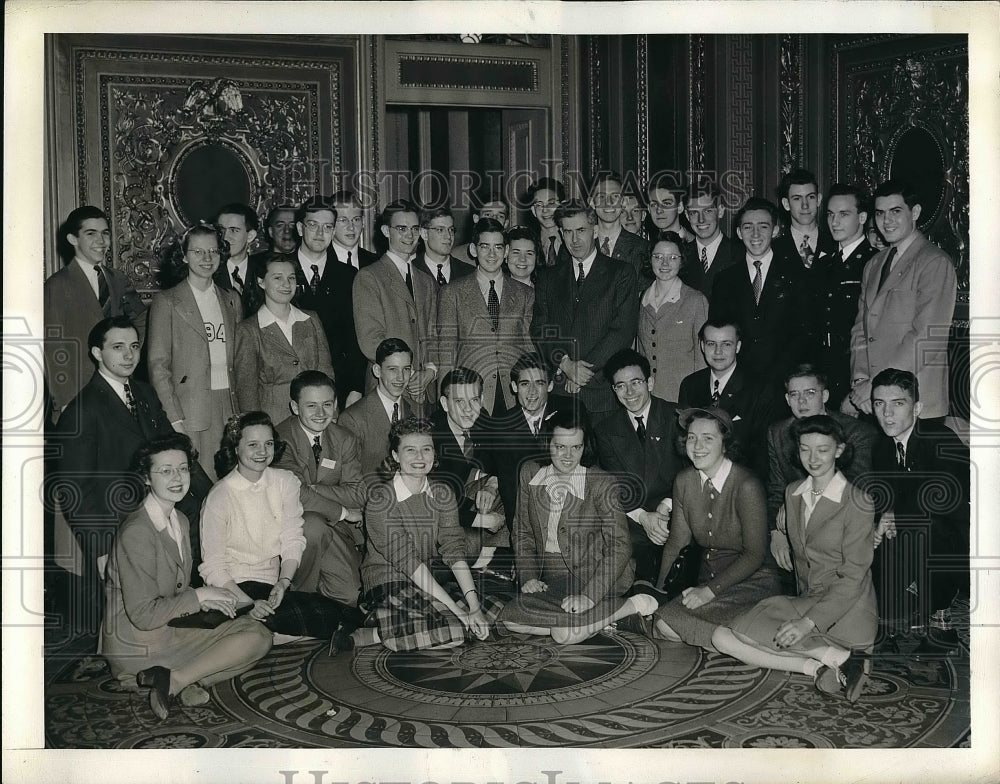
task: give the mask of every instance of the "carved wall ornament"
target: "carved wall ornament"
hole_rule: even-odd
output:
[[[689,170],[702,171],[706,169],[705,143],[705,124],[706,90],[705,79],[706,35],[690,35],[689,40],[689,132],[688,142],[689,158]]]
[[[648,75],[648,35],[638,35],[636,46],[637,98],[637,168],[643,182],[647,181],[650,175],[649,162]]]
[[[793,167],[802,165],[804,128],[802,124],[805,82],[803,70],[804,66],[804,36],[796,34],[779,35],[779,102],[781,139],[780,168],[783,174],[789,172]]]

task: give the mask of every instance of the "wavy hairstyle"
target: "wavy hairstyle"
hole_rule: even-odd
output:
[[[214,466],[217,475],[220,479],[231,472],[238,465],[237,449],[245,429],[252,426],[265,426],[270,427],[274,438],[274,456],[272,464],[280,458],[286,445],[277,437],[272,420],[268,414],[262,411],[250,411],[230,418],[224,428],[219,450],[214,454]]]
[[[794,464],[800,463],[799,450],[799,442],[802,436],[810,434],[820,434],[830,437],[839,445],[844,445],[844,449],[840,456],[835,459],[835,467],[840,470],[851,465],[854,454],[853,445],[848,442],[844,429],[838,422],[828,415],[815,415],[796,420],[792,423],[791,432],[794,446],[790,455]]]
[[[213,224],[202,221],[187,230],[177,241],[168,246],[163,254],[163,262],[157,274],[158,282],[162,288],[169,288],[184,280],[190,271],[184,257],[188,251],[191,238],[198,236],[215,236],[220,253],[220,267],[227,263],[230,255],[228,242],[225,238],[223,229]]]
[[[412,415],[401,419],[391,426],[388,438],[388,453],[377,469],[377,473],[382,479],[389,480],[400,469],[399,463],[392,457],[392,453],[398,451],[402,438],[407,435],[420,434],[431,436],[433,432],[433,426],[429,419],[421,418]],[[438,467],[438,460],[435,455],[432,470]]]
[[[136,451],[132,459],[132,470],[139,474],[145,481],[149,479],[153,456],[168,451],[180,451],[184,453],[188,461],[190,469],[194,469],[198,457],[198,453],[193,446],[190,438],[185,434],[176,432],[155,437],[143,443]]]

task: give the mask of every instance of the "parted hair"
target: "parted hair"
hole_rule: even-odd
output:
[[[835,464],[836,468],[841,469],[851,464],[853,457],[853,445],[849,443],[843,428],[838,422],[828,415],[823,414],[806,417],[793,421],[792,428],[793,453],[791,456],[796,464],[799,460],[798,448],[801,437],[810,434],[819,434],[828,436],[834,440],[836,444],[846,446],[840,456],[836,458]]]
[[[190,438],[186,434],[175,432],[155,437],[143,443],[136,451],[132,459],[132,468],[145,479],[149,479],[152,457],[166,451],[180,451],[184,453],[189,463],[189,468],[194,468],[198,457],[198,452],[194,448]]]
[[[286,444],[277,437],[272,420],[268,414],[262,411],[250,411],[230,418],[225,425],[220,443],[220,449],[214,454],[214,465],[217,476],[221,478],[230,473],[238,464],[237,449],[242,438],[244,430],[253,426],[266,426],[271,429],[274,441],[274,457],[272,463],[280,458]]]

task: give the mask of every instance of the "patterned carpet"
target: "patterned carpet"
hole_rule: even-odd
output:
[[[805,676],[761,671],[724,656],[621,632],[607,632],[581,644],[559,647],[543,638],[511,635],[446,651],[395,654],[378,645],[332,659],[320,641],[301,641],[275,647],[251,672],[212,690],[210,704],[188,709],[175,702],[169,720],[160,724],[149,709],[145,695],[122,690],[99,657],[50,656],[46,669],[46,743],[49,748],[234,748],[469,747],[880,748],[968,746],[970,732],[968,639],[962,655],[920,665],[897,659],[879,659],[862,699],[854,705],[817,692]]]

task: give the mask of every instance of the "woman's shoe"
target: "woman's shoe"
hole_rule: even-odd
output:
[[[170,683],[170,669],[160,666],[153,666],[138,672],[135,679],[140,687],[150,688],[149,700],[151,709],[161,721],[166,719],[169,715]]]
[[[863,658],[858,654],[852,652],[844,663],[839,668],[847,700],[850,704],[856,702],[863,691],[867,678],[864,667],[865,663]]]
[[[349,651],[354,649],[355,645],[354,639],[349,633],[344,630],[343,624],[340,624],[334,632],[331,637],[328,654],[331,657],[335,657],[344,651]]]
[[[814,685],[818,692],[833,695],[839,695],[843,689],[836,670],[826,665],[821,665],[815,674],[814,679]]]

